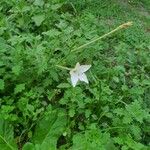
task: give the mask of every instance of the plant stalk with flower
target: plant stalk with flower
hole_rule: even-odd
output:
[[[90,69],[91,65],[80,65],[78,62],[75,67],[76,68],[71,69],[73,68],[69,68],[59,65],[55,65],[58,67],[62,69],[65,69],[70,71],[71,79],[71,81],[74,88],[79,80],[81,81],[85,81],[83,82],[89,83],[87,78],[85,74],[86,71]],[[122,29],[124,29],[128,27],[132,26],[132,22],[129,22],[125,23],[119,26],[113,30],[95,39],[91,40],[91,41],[76,48],[70,51],[69,54],[71,54],[71,52],[80,52],[77,50],[79,50],[95,42],[108,36]],[[62,58],[60,62],[63,60]]]

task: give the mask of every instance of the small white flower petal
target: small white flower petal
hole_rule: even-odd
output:
[[[80,72],[83,73],[90,69],[91,65],[81,65],[80,68]]]
[[[86,75],[84,73],[79,75],[79,80],[81,81],[85,81],[83,82],[89,83],[89,82]]]
[[[79,62],[77,63],[76,64],[75,68],[73,68],[70,72],[71,78],[71,82],[73,86],[74,87],[75,87],[78,81],[78,80],[83,81],[87,83],[89,83],[87,77],[84,73],[85,72],[92,66],[90,65],[80,65]]]
[[[70,71],[71,78],[71,82],[73,86],[74,87],[75,87],[78,81],[78,74],[76,72],[72,71]]]
[[[81,67],[80,66],[79,62],[78,62],[75,67],[74,69],[77,70]]]

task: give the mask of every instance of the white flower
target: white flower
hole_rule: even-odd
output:
[[[78,81],[78,80],[83,81],[87,83],[89,83],[86,75],[85,74],[86,71],[90,69],[89,68],[92,66],[90,65],[80,65],[78,62],[75,67],[76,68],[74,68],[70,71],[71,79],[71,80],[73,87],[75,87]]]

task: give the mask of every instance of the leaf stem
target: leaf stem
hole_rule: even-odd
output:
[[[108,36],[121,29],[127,28],[128,27],[132,25],[134,23],[130,22],[126,22],[128,23],[125,23],[119,26],[113,30],[95,39],[94,39],[89,42],[82,45],[70,51],[73,52],[74,52],[87,46],[99,40]]]
[[[59,65],[56,65],[56,67],[58,67],[62,69],[69,70],[70,72],[71,68],[70,68]]]

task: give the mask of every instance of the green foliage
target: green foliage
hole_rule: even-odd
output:
[[[4,88],[4,80],[0,79],[0,90],[3,90]]]
[[[13,126],[11,125],[7,122],[3,120],[0,120],[0,148],[4,150],[16,150],[17,148],[17,146],[14,139],[14,135]]]
[[[128,1],[112,0],[85,0],[87,1],[66,0],[12,0],[8,1],[2,0],[0,2],[0,111],[0,149],[9,150],[23,149],[24,150],[53,150],[58,149],[63,150],[67,149],[74,150],[86,150],[90,149],[111,150],[147,150],[150,146],[150,113],[149,109],[150,103],[150,45],[150,20],[149,13],[150,4],[148,0],[132,0]],[[89,84],[80,82],[74,89],[71,84],[69,71],[58,68],[56,65],[61,65],[72,69],[78,61],[81,64],[91,64],[92,66],[87,73]],[[119,31],[104,39],[96,42],[75,52],[70,51],[112,30],[126,21],[133,21],[133,26],[124,30]]]
[[[44,150],[51,150],[51,149],[55,150],[57,146],[57,141],[59,138],[63,133],[65,129],[66,123],[66,115],[63,109],[57,110],[50,110],[53,108],[49,108],[51,109],[47,111],[43,119],[38,122],[33,135],[31,139],[32,140],[34,144],[30,143],[26,143],[23,148],[23,150],[29,149],[30,150],[38,148]]]
[[[69,149],[74,150],[78,149],[85,150],[92,150],[90,149],[100,150],[98,149],[104,150],[114,148],[114,146],[110,145],[110,135],[107,133],[101,133],[101,131],[97,129],[92,129],[88,131],[87,132],[86,130],[84,134],[79,133],[74,135],[73,138],[73,147]]]

